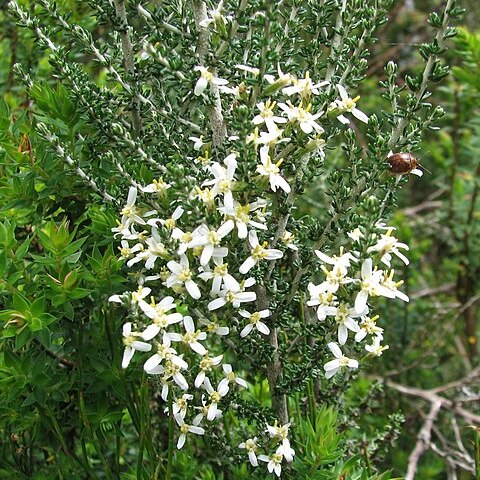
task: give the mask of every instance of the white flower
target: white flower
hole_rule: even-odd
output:
[[[205,378],[203,385],[209,396],[210,403],[208,407],[207,420],[212,421],[216,418],[217,408],[218,410],[218,404],[221,400],[229,391],[228,384],[223,383],[218,384],[217,390],[214,390],[208,378]]]
[[[161,300],[158,304],[153,303],[149,305],[145,302],[140,303],[140,307],[147,316],[152,320],[153,324],[147,327],[142,334],[142,338],[147,341],[152,339],[162,331],[166,330],[168,326],[177,323],[181,321],[183,317],[181,313],[173,313],[167,314],[167,312],[177,307],[172,296],[167,296]]]
[[[173,213],[171,217],[167,219],[154,219],[150,220],[147,222],[149,225],[156,226],[157,223],[161,223],[167,230],[173,230],[176,226],[177,220],[180,219],[184,212],[184,210],[182,206],[177,206]]]
[[[350,308],[346,303],[342,303],[336,308],[335,320],[338,325],[338,329],[337,333],[338,337],[338,341],[340,345],[344,345],[346,343],[348,336],[348,330],[356,333],[360,330],[358,323],[354,319],[362,316],[368,312],[358,313],[354,310],[356,309]]]
[[[295,251],[298,251],[298,247],[293,243],[294,237],[294,235],[290,232],[285,230],[285,231],[281,239],[281,240],[285,245],[288,248]]]
[[[258,456],[258,460],[260,460],[264,462],[268,462],[267,467],[269,474],[274,472],[277,477],[281,477],[281,464],[283,460],[283,455],[280,453],[275,453],[269,456],[263,455]]]
[[[286,123],[287,119],[275,115],[274,111],[276,103],[269,100],[266,102],[261,102],[256,105],[260,113],[254,117],[252,121],[256,125],[260,125],[264,123],[269,131],[275,131],[277,123]]]
[[[219,365],[224,355],[220,355],[215,357],[209,357],[208,351],[202,358],[199,364],[199,372],[196,377],[194,383],[195,387],[198,388],[204,383],[206,377],[206,373],[211,371],[213,366]]]
[[[386,234],[381,234],[380,238],[375,245],[372,246],[367,249],[367,253],[374,252],[379,252],[382,262],[389,267],[391,266],[391,253],[395,254],[399,258],[407,265],[409,264],[409,260],[398,250],[401,249],[409,250],[409,248],[406,244],[399,242],[397,238],[392,235],[394,228],[389,228]]]
[[[340,110],[341,114],[336,117],[341,123],[346,124],[350,123],[350,120],[343,115],[343,113],[348,112],[350,113],[359,120],[365,123],[368,123],[368,116],[356,108],[356,104],[360,98],[359,96],[354,98],[350,98],[345,88],[341,85],[337,85],[337,86],[341,99],[338,99],[329,106],[329,110],[332,111]]]
[[[219,293],[219,297],[211,301],[208,305],[209,312],[222,307],[230,302],[234,308],[238,308],[242,303],[251,302],[256,300],[256,292],[245,292],[244,289],[249,287],[256,283],[253,278],[249,278],[242,282],[238,290],[222,289]]]
[[[282,425],[279,426],[275,420],[274,426],[268,425],[266,431],[269,433],[270,437],[275,439],[281,442],[288,438],[289,430],[291,424],[289,423]]]
[[[172,412],[174,416],[178,414],[179,415],[180,415],[182,419],[186,419],[185,418],[187,411],[188,405],[188,401],[192,400],[193,399],[193,395],[189,394],[183,394],[180,398],[176,399],[175,400],[172,404]],[[164,413],[168,413],[168,407],[164,408]]]
[[[204,346],[198,342],[203,341],[207,338],[206,333],[195,329],[195,326],[192,317],[188,316],[183,317],[183,322],[186,333],[182,335],[174,332],[168,334],[172,341],[181,341],[190,347],[193,351],[202,356],[206,354],[207,352]]]
[[[191,297],[195,299],[200,299],[201,295],[199,288],[196,283],[192,279],[192,275],[191,271],[189,267],[189,263],[188,258],[184,255],[180,255],[180,263],[173,261],[168,262],[167,265],[168,268],[172,273],[167,279],[165,283],[167,287],[171,288],[175,285],[184,285]]]
[[[221,22],[224,24],[228,21],[230,21],[234,18],[231,16],[224,16],[220,13],[223,7],[223,0],[221,0],[218,5],[215,9],[210,9],[209,12],[209,17],[208,17],[200,22],[199,25],[204,28],[209,27],[212,23],[216,23]]]
[[[188,369],[188,364],[183,360],[182,356],[177,355],[177,353],[175,349],[171,347],[171,339],[168,333],[164,332],[162,338],[162,343],[157,343],[157,352],[153,355],[145,362],[144,367],[145,372],[149,374],[155,374],[164,373],[164,369],[159,371],[160,364],[165,360],[182,369]]]
[[[348,367],[353,369],[357,369],[359,365],[357,360],[348,358],[349,357],[344,356],[337,344],[333,342],[329,342],[328,346],[335,358],[334,360],[328,362],[324,365],[325,375],[327,379],[328,379],[335,375],[341,368]]]
[[[127,368],[136,350],[137,351],[147,352],[152,349],[152,345],[138,340],[141,334],[137,332],[132,332],[132,322],[128,322],[123,325],[122,333],[123,335],[123,343],[125,347],[124,353],[122,361],[122,368]]]
[[[218,211],[235,222],[238,233],[238,237],[242,239],[247,237],[248,233],[248,226],[255,227],[256,229],[267,230],[267,226],[264,224],[265,218],[257,211],[256,220],[252,219],[251,213],[259,209],[264,208],[268,203],[264,200],[260,199],[252,203],[246,205],[242,205],[234,200],[229,206],[226,202],[224,206],[219,208]]]
[[[223,364],[222,367],[224,373],[226,377],[220,381],[218,389],[222,391],[225,390],[225,384],[228,390],[230,384],[236,384],[242,386],[240,387],[248,388],[248,384],[244,379],[240,378],[234,373],[231,364]]]
[[[240,443],[238,447],[242,449],[246,449],[248,453],[249,460],[251,465],[255,467],[258,466],[258,462],[256,454],[257,450],[258,452],[257,437],[252,438],[248,439],[244,442]]]
[[[237,69],[243,71],[247,73],[251,73],[252,75],[257,76],[259,75],[260,71],[258,68],[249,66],[247,65],[238,64],[234,66]]]
[[[199,427],[193,420],[193,425],[189,425],[184,422],[184,420],[180,414],[176,414],[174,417],[178,425],[179,425],[181,434],[180,435],[177,442],[177,448],[180,449],[184,446],[186,440],[186,436],[188,432],[198,435],[204,435],[205,431],[202,427]]]
[[[314,84],[310,77],[309,72],[307,71],[304,78],[297,79],[293,78],[293,86],[290,86],[283,88],[282,93],[289,96],[299,93],[303,98],[308,98],[312,94],[317,95],[320,93],[318,89],[329,84],[329,81],[323,81],[319,83]]]
[[[347,270],[350,266],[350,262],[355,260],[355,257],[349,252],[343,252],[343,246],[340,249],[340,256],[333,255],[332,258],[318,250],[315,250],[315,253],[319,259],[323,262],[345,270],[345,275]]]
[[[229,327],[223,326],[222,326],[218,323],[214,321],[210,321],[206,319],[200,319],[199,322],[206,327],[207,332],[216,334],[220,336],[227,336],[229,333]]]
[[[317,310],[317,314],[318,320],[323,321],[325,320],[327,316],[336,315],[336,296],[332,292],[327,290],[326,286],[324,284],[316,285],[309,283],[308,288],[310,296],[310,300],[306,301],[308,306],[318,306]]]
[[[364,348],[374,356],[378,357],[382,355],[385,350],[389,349],[389,345],[381,346],[381,338],[377,336],[373,338],[373,341],[371,345],[366,345]]]
[[[280,170],[279,168],[284,159],[279,160],[276,164],[273,163],[269,154],[269,147],[270,146],[266,145],[260,148],[260,157],[262,164],[257,167],[257,171],[263,176],[268,176],[271,188],[276,193],[277,188],[281,188],[286,194],[290,193],[291,189],[289,185],[285,179],[280,175]]]
[[[310,113],[311,107],[310,103],[305,110],[302,106],[295,107],[290,101],[286,103],[279,103],[279,107],[286,113],[290,122],[298,122],[301,130],[305,133],[308,134],[312,133],[315,130],[319,134],[323,133],[324,129],[315,121],[324,113],[322,112],[315,114]]]
[[[350,232],[347,233],[348,237],[354,242],[359,242],[361,238],[364,238],[364,234],[361,231],[359,227],[356,228]]]
[[[203,146],[205,144],[203,141],[203,135],[199,136],[201,137],[195,137],[193,136],[188,139],[195,143],[193,147],[195,151],[199,151]]]
[[[154,375],[162,375],[161,380],[163,384],[161,395],[162,399],[166,401],[168,400],[169,384],[169,380],[172,378],[175,383],[184,391],[188,390],[188,384],[185,378],[181,372],[182,367],[173,362],[173,356],[172,359],[166,360],[164,366],[159,364],[152,368],[147,370],[144,365],[144,369],[147,374]],[[176,357],[182,360],[184,360],[180,357]]]
[[[260,132],[257,126],[253,132],[246,136],[246,143],[254,143],[255,146],[264,145],[274,145],[277,143],[287,142],[290,141],[290,138],[285,138],[281,139],[283,134],[283,130],[279,129],[276,125],[272,125],[270,130],[267,132],[264,131]]]
[[[261,333],[265,335],[269,335],[270,331],[267,325],[260,320],[270,316],[270,311],[267,309],[258,312],[250,313],[245,310],[239,310],[239,314],[243,317],[248,319],[249,323],[243,328],[240,335],[243,339],[245,337],[255,328]]]
[[[202,184],[202,187],[207,186],[213,186],[211,189],[212,194],[215,198],[219,193],[223,194],[225,204],[231,205],[233,202],[233,198],[232,191],[235,181],[234,177],[237,166],[236,155],[235,153],[231,153],[225,158],[224,163],[226,168],[216,162],[208,166],[208,168],[215,178],[207,181]]]
[[[228,220],[216,230],[211,230],[205,225],[200,226],[193,238],[188,245],[189,248],[193,248],[202,247],[202,253],[200,259],[200,263],[203,267],[208,264],[213,256],[220,256],[215,252],[219,250],[219,246],[223,238],[227,235],[234,229],[235,225],[232,220]]]
[[[168,252],[161,240],[156,227],[152,227],[151,236],[146,240],[146,244],[149,248],[140,254],[142,258],[145,262],[145,269],[153,269],[155,262],[158,257],[162,257],[164,258],[168,256]]]
[[[357,313],[362,313],[366,310],[369,295],[376,296],[384,296],[388,298],[395,298],[395,293],[381,284],[383,277],[383,271],[379,270],[372,270],[372,259],[368,258],[362,263],[361,274],[362,278],[361,283],[361,290],[357,294],[355,301],[355,309]]]
[[[404,283],[403,280],[396,282],[393,279],[394,274],[394,270],[392,270],[388,273],[384,271],[384,276],[381,284],[393,293],[395,297],[400,299],[406,302],[409,302],[409,297],[402,292],[397,289]]]
[[[161,177],[158,179],[154,179],[151,184],[148,185],[142,188],[143,192],[148,193],[153,193],[162,194],[166,192],[166,190],[170,188],[172,184],[166,183]]]
[[[228,81],[214,76],[208,69],[202,66],[197,66],[193,69],[200,72],[200,77],[197,82],[195,86],[194,93],[197,96],[201,95],[206,89],[210,83],[219,86],[228,84]]]
[[[144,302],[144,298],[145,298],[151,293],[151,289],[147,287],[144,287],[140,285],[137,291],[131,292],[127,292],[122,295],[113,295],[109,297],[109,302],[123,303],[124,299],[130,294],[131,305],[135,305],[139,303]]]
[[[135,222],[144,226],[146,223],[138,214],[138,210],[135,205],[137,197],[137,188],[133,187],[130,187],[128,194],[127,200],[126,204],[121,211],[122,218],[121,221],[122,225],[128,226],[130,223]]]
[[[225,289],[230,290],[239,290],[240,286],[236,279],[228,272],[228,264],[223,264],[223,259],[219,259],[214,257],[214,261],[216,264],[213,271],[207,271],[200,274],[199,275],[200,278],[205,281],[213,279],[211,293],[215,294],[219,294],[223,284]]]
[[[376,323],[380,315],[376,315],[370,318],[371,317],[365,316],[363,317],[359,326],[360,327],[359,331],[355,334],[355,341],[358,342],[362,341],[367,335],[373,335],[383,339],[383,328],[377,326]]]
[[[239,271],[241,274],[245,274],[249,272],[259,261],[264,259],[269,260],[275,260],[279,259],[283,257],[283,252],[277,249],[270,249],[266,248],[267,244],[266,242],[260,245],[256,231],[249,231],[248,240],[251,247],[251,254],[243,263],[240,267]]]

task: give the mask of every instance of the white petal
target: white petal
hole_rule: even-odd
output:
[[[333,354],[337,359],[342,357],[343,356],[341,351],[337,344],[335,342],[331,342],[327,345]]]
[[[199,288],[196,283],[192,280],[190,280],[185,283],[185,286],[188,292],[191,296],[191,297],[195,299],[200,299],[201,295]]]
[[[250,322],[249,324],[245,326],[242,330],[240,334],[241,337],[244,338],[252,331],[253,327],[253,326]]]
[[[187,332],[191,332],[189,333],[195,332],[195,328],[193,320],[191,316],[185,316],[183,320],[184,327]]]
[[[132,348],[128,346],[126,346],[124,352],[122,362],[122,368],[127,368],[135,352],[136,351]]]
[[[255,262],[254,258],[250,256],[244,261],[239,270],[239,271],[241,274],[245,274],[249,272],[255,265],[256,262]]]
[[[142,334],[142,338],[147,341],[153,339],[160,331],[160,327],[156,325],[153,324],[148,326]]]

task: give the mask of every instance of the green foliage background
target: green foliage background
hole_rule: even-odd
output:
[[[110,295],[121,291],[128,278],[117,260],[116,244],[110,230],[115,226],[116,208],[93,199],[80,179],[35,132],[31,124],[40,121],[52,127],[81,159],[83,151],[94,148],[88,141],[91,132],[62,84],[52,79],[46,55],[25,30],[17,27],[0,2],[0,117],[0,478],[149,478],[160,473],[154,459],[165,455],[167,425],[153,385],[133,371],[120,369],[122,346],[118,333],[124,319],[106,302]],[[480,31],[476,31],[480,10],[478,2],[470,1],[465,26],[448,55],[454,73],[436,92],[435,101],[447,111],[440,131],[425,139],[418,159],[431,173],[407,183],[393,214],[398,237],[410,246],[411,266],[402,273],[411,304],[390,306],[381,313],[389,322],[386,341],[391,349],[357,379],[346,393],[332,391],[313,414],[296,426],[297,454],[295,468],[304,479],[385,479],[405,474],[407,461],[428,406],[423,400],[401,396],[378,378],[427,389],[461,378],[478,363],[478,302],[480,275],[480,256],[478,191],[480,187]],[[382,79],[385,60],[398,59],[402,75],[418,73],[416,45],[427,39],[424,30],[426,15],[437,2],[416,1],[413,9],[403,9],[401,0],[393,11],[395,28],[384,29],[373,51],[368,83],[361,94],[367,112],[379,110],[378,83]],[[237,479],[258,478],[245,468],[236,452],[227,452],[235,460],[229,469],[206,461],[218,446],[214,437],[212,444],[197,444],[176,455],[174,479]],[[447,466],[442,458],[429,452],[422,461],[418,479],[447,479]],[[59,0],[59,7],[70,12],[74,21],[92,30],[88,2]],[[87,55],[76,52],[72,41],[72,54],[101,86],[105,81],[103,74]],[[17,61],[30,71],[35,84],[28,95],[12,69]],[[448,440],[452,435],[448,413],[443,414],[439,427]],[[303,208],[311,212],[317,208],[314,184]],[[473,457],[473,433],[464,427],[461,434]],[[96,38],[104,33],[100,25],[92,33]],[[300,397],[291,408],[305,408]],[[74,141],[78,133],[87,139],[84,143]],[[113,176],[109,182],[121,185],[121,178]],[[138,173],[146,179],[150,176],[146,168]],[[35,2],[23,1],[33,12]],[[261,402],[261,389],[252,393]],[[151,459],[146,467],[142,455]],[[461,472],[458,478],[473,478]]]

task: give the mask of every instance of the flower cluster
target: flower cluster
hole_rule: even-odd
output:
[[[290,424],[279,426],[276,422],[273,426],[267,425],[266,433],[268,434],[269,438],[266,442],[263,450],[272,452],[268,455],[264,454],[257,455],[261,448],[257,436],[250,438],[239,444],[239,448],[245,449],[248,454],[250,464],[254,467],[258,466],[258,460],[267,463],[267,469],[269,473],[273,473],[280,478],[283,460],[288,463],[292,462],[295,452],[291,447],[288,437]]]
[[[324,158],[321,121],[330,122],[332,117],[347,124],[345,114],[350,113],[363,122],[368,122],[368,117],[356,108],[358,97],[350,100],[343,85],[333,86],[324,81],[315,83],[307,72],[303,78],[283,73],[279,67],[278,76],[265,75],[269,90],[277,98],[266,98],[258,102],[251,123],[251,131],[243,140],[236,136],[229,137],[230,147],[222,157],[215,159],[208,139],[193,136],[192,176],[188,178],[188,192],[177,187],[174,179],[159,178],[142,188],[131,187],[117,227],[112,230],[120,239],[120,253],[127,266],[136,269],[137,289],[109,299],[128,307],[130,319],[123,326],[124,357],[121,365],[126,369],[137,351],[141,354],[145,373],[156,376],[161,386],[161,398],[170,405],[164,410],[171,414],[179,430],[177,448],[183,448],[189,434],[204,435],[230,405],[229,395],[233,389],[248,388],[248,384],[234,372],[235,360],[224,339],[236,336],[240,342],[252,334],[264,339],[272,333],[269,323],[277,312],[257,306],[256,273],[285,264],[285,256],[298,250],[293,233],[285,229],[273,233],[272,205],[276,196],[289,195],[295,188],[291,178],[292,168],[284,169],[283,147],[290,143],[303,144],[305,155],[318,154]],[[334,319],[339,345],[346,345],[350,331],[354,333],[356,342],[372,336],[372,344],[365,348],[374,355],[381,355],[382,329],[375,324],[378,317],[369,317],[369,299],[376,296],[396,297],[408,300],[397,288],[401,283],[393,281],[393,273],[374,268],[370,257],[360,262],[363,254],[378,257],[388,268],[393,254],[406,261],[399,249],[406,249],[406,245],[399,243],[388,229],[366,252],[341,250],[339,256],[329,256],[316,250],[324,277],[322,284],[309,284],[310,299],[307,304],[316,308],[318,320]],[[240,448],[247,449],[251,465],[258,466],[258,460],[266,462],[268,471],[280,476],[282,461],[292,462],[294,454],[287,437],[289,424],[280,427],[276,425],[266,428],[270,438],[267,454],[255,455],[259,449],[256,436],[241,443]],[[245,85],[234,87],[206,67],[198,66],[200,75],[194,87],[194,94],[201,99],[210,87],[225,95],[240,95],[249,88]],[[359,362],[344,356],[336,343],[330,341],[329,346],[335,358],[324,365],[328,378],[344,367],[357,368]],[[340,95],[325,112],[314,108],[314,97],[327,93],[335,96],[337,89]],[[238,69],[246,75],[259,75],[257,70],[239,64]],[[144,205],[151,203],[155,208],[149,209],[138,205],[138,193],[145,197]],[[214,11],[210,22],[205,22],[204,29],[220,19]],[[348,236],[357,243],[363,234],[359,231]],[[175,191],[176,199],[169,199],[170,191]],[[257,168],[251,168],[252,157]],[[259,188],[246,188],[253,183]],[[162,207],[155,203],[160,198]]]
[[[375,243],[366,249],[366,254],[375,255],[361,260],[361,253],[353,249],[347,252],[342,247],[338,256],[331,257],[316,249],[315,253],[320,260],[324,280],[318,284],[310,283],[308,287],[310,298],[306,304],[315,308],[318,320],[323,322],[331,318],[336,331],[337,342],[328,342],[328,347],[335,358],[324,365],[326,378],[331,378],[344,367],[358,369],[359,362],[343,354],[340,347],[346,344],[350,333],[356,343],[361,342],[366,338],[371,339],[372,344],[365,346],[365,350],[375,356],[379,356],[389,347],[380,345],[383,339],[383,329],[377,325],[378,315],[371,316],[369,302],[376,297],[397,298],[409,302],[409,297],[399,290],[404,281],[393,281],[394,270],[382,270],[372,264],[378,260],[389,267],[393,253],[407,265],[409,260],[398,250],[409,248],[392,236],[393,228],[389,226],[386,233],[372,234],[372,239]],[[360,228],[348,234],[353,243],[358,243],[363,236]],[[380,231],[386,229],[382,225],[376,226]],[[352,274],[360,269],[358,277]]]

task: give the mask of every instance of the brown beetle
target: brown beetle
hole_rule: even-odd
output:
[[[424,175],[423,174],[422,170],[419,169],[419,162],[413,155],[409,153],[402,153],[390,153],[387,160],[390,166],[390,172],[393,174],[398,175],[411,173],[420,176]]]

